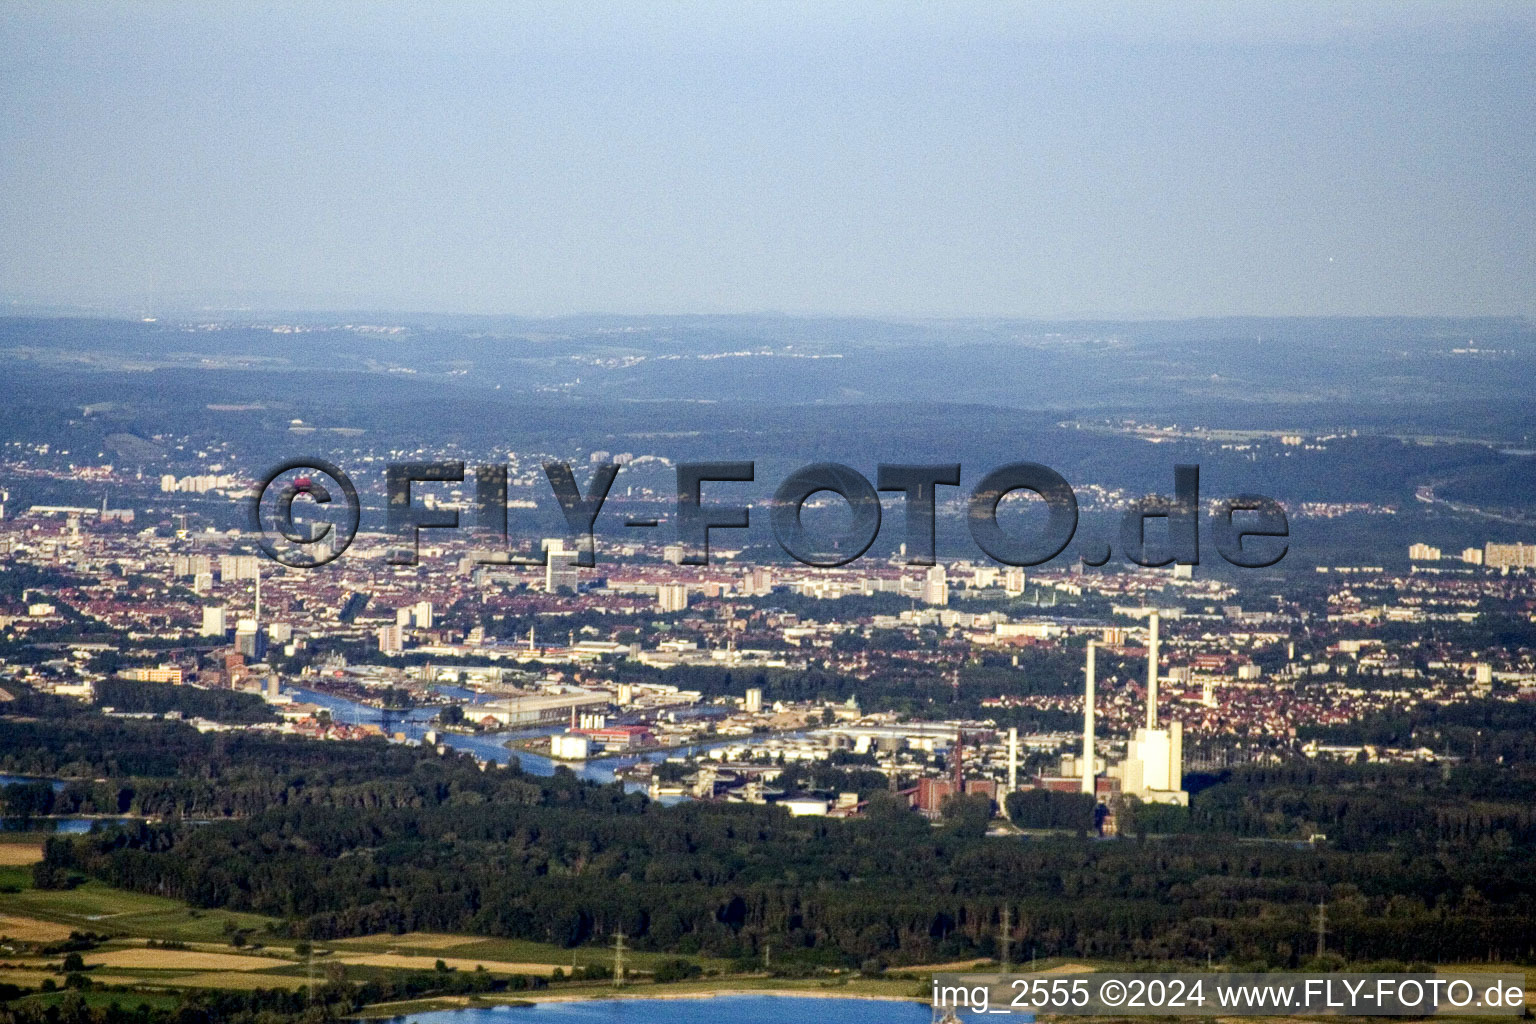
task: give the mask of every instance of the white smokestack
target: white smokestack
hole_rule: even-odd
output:
[[[1095,795],[1095,709],[1096,643],[1090,639],[1087,646],[1085,676],[1086,676],[1082,759],[1082,792],[1089,795]]]
[[[1148,660],[1148,680],[1147,729],[1156,729],[1158,721],[1158,669],[1160,653],[1159,640],[1159,628],[1160,618],[1158,612],[1153,611],[1150,616],[1150,630]]]
[[[1008,772],[1008,793],[1017,792],[1018,742],[1018,733],[1016,727],[1010,727],[1009,731],[1008,750],[1009,761]]]

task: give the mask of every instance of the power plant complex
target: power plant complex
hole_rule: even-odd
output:
[[[1097,641],[1089,641],[1085,657],[1084,713],[1080,753],[1063,757],[1060,777],[1041,781],[1055,789],[1074,789],[1104,802],[1117,794],[1133,796],[1142,801],[1183,805],[1188,805],[1188,794],[1183,788],[1183,723],[1173,719],[1165,726],[1159,725],[1158,700],[1159,666],[1159,613],[1151,612],[1148,625],[1147,703],[1145,725],[1137,728],[1128,740],[1125,758],[1111,765],[1098,755],[1096,729],[1096,669]],[[1010,792],[1016,787],[1016,738],[1010,734]]]

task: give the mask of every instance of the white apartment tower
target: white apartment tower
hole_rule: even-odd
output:
[[[545,552],[545,589],[547,593],[565,592],[576,593],[579,581],[579,570],[575,563],[580,554],[577,550],[566,547],[563,539],[559,538],[544,539],[542,546]]]
[[[204,606],[202,614],[202,622],[201,635],[208,637],[224,637],[227,631],[226,616],[226,609],[222,606]]]
[[[664,583],[657,586],[657,603],[658,611],[662,613],[672,613],[685,610],[688,605],[687,587],[683,584],[671,583]]]
[[[926,604],[938,606],[947,606],[949,602],[949,590],[946,571],[942,565],[935,565],[928,569],[923,583],[921,599]]]

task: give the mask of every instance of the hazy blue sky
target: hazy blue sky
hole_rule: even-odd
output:
[[[904,314],[1536,313],[1536,4],[1019,5],[945,3],[634,5],[151,4],[121,3],[0,7],[0,298],[34,302],[369,307],[515,313],[748,311]]]

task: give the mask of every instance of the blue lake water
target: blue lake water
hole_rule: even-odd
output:
[[[104,827],[110,824],[121,824],[122,820],[112,819],[92,819],[65,817],[53,818],[24,818],[6,817],[0,819],[0,832],[13,832],[75,834],[89,833],[94,825],[100,824]]]
[[[0,786],[38,782],[49,782],[56,792],[60,791],[65,788],[66,783],[59,780],[0,774]]]
[[[83,833],[90,830],[92,822],[84,819],[22,818],[0,817],[0,832],[14,832],[18,831],[35,832]],[[62,781],[0,774],[0,786],[48,781],[56,792],[62,790],[66,784]]]
[[[378,725],[388,733],[400,732],[419,742],[432,727],[431,720],[439,711],[439,707],[422,707],[403,712],[389,712],[340,697],[302,688],[284,688],[298,700],[329,709],[334,720],[351,725]],[[482,760],[507,763],[515,754],[504,746],[508,740],[550,734],[558,729],[549,728],[475,734],[461,734],[439,730],[439,740],[452,748],[470,753]],[[618,758],[615,763],[591,761],[574,769],[581,777],[599,782],[611,782]],[[524,770],[533,774],[552,775],[557,763],[546,757],[519,751],[515,755]]]
[[[931,1024],[931,1009],[919,1003],[861,999],[835,999],[748,995],[731,995],[696,999],[624,999],[536,1004],[532,1006],[469,1009],[408,1015],[405,1019],[412,1024],[606,1024],[760,1024]]]

